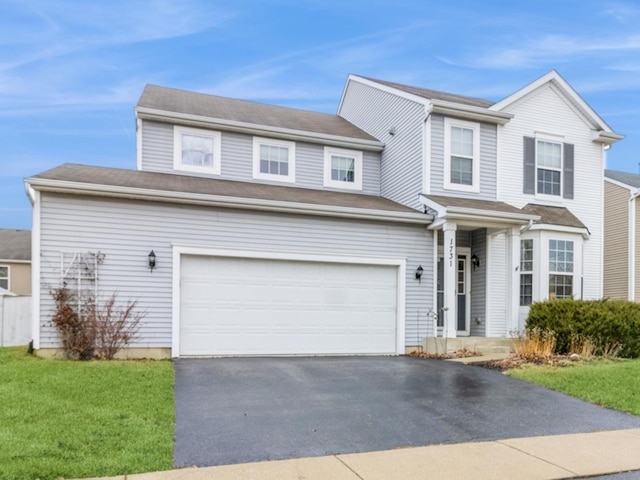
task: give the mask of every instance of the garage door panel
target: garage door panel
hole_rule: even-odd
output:
[[[181,262],[180,323],[180,355],[227,355],[396,353],[397,267],[384,265],[368,265],[219,257],[183,256]]]

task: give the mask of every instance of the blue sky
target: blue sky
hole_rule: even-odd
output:
[[[134,108],[145,84],[149,83],[335,114],[347,75],[351,73],[498,101],[555,68],[616,132],[627,136],[608,152],[608,168],[639,173],[640,131],[640,4],[634,1],[556,0],[519,1],[507,0],[399,0],[391,1],[278,0],[260,1],[166,0],[0,0],[0,228],[31,228],[31,208],[24,191],[23,179],[66,162],[135,169],[135,139]]]

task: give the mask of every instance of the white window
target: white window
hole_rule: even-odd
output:
[[[325,147],[324,152],[324,186],[329,187],[357,190],[362,190],[363,180],[363,156],[362,152],[329,147]]]
[[[562,144],[545,140],[536,140],[536,171],[537,185],[536,190],[537,194],[544,195],[561,196],[562,164]]]
[[[533,239],[525,239],[521,240],[520,259],[520,306],[527,306],[531,304],[533,300]]]
[[[9,266],[0,266],[0,288],[2,288],[6,290],[9,290]]]
[[[174,126],[174,169],[219,175],[221,171],[221,135],[219,132],[185,127]]]
[[[253,177],[257,179],[273,180],[287,182],[295,182],[295,143],[293,142],[264,138],[254,137],[253,142]]]
[[[569,240],[561,240],[549,239],[549,298],[563,298],[572,297],[574,292],[574,242]]]
[[[479,124],[446,118],[444,125],[445,129],[444,134],[444,170],[444,189],[479,192]]]

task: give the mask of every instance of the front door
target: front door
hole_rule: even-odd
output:
[[[469,254],[459,254],[457,263],[456,274],[457,308],[455,317],[456,321],[456,335],[461,336],[468,336],[470,332],[469,320],[470,320],[469,290],[470,278],[468,264]],[[442,309],[444,305],[444,257],[439,255],[437,269],[437,305],[438,319],[437,323],[439,332],[441,332],[444,325],[444,313]]]

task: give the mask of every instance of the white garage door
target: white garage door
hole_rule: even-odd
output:
[[[180,330],[179,341],[180,355],[239,355],[396,353],[397,266],[348,264],[197,256],[181,256]]]

